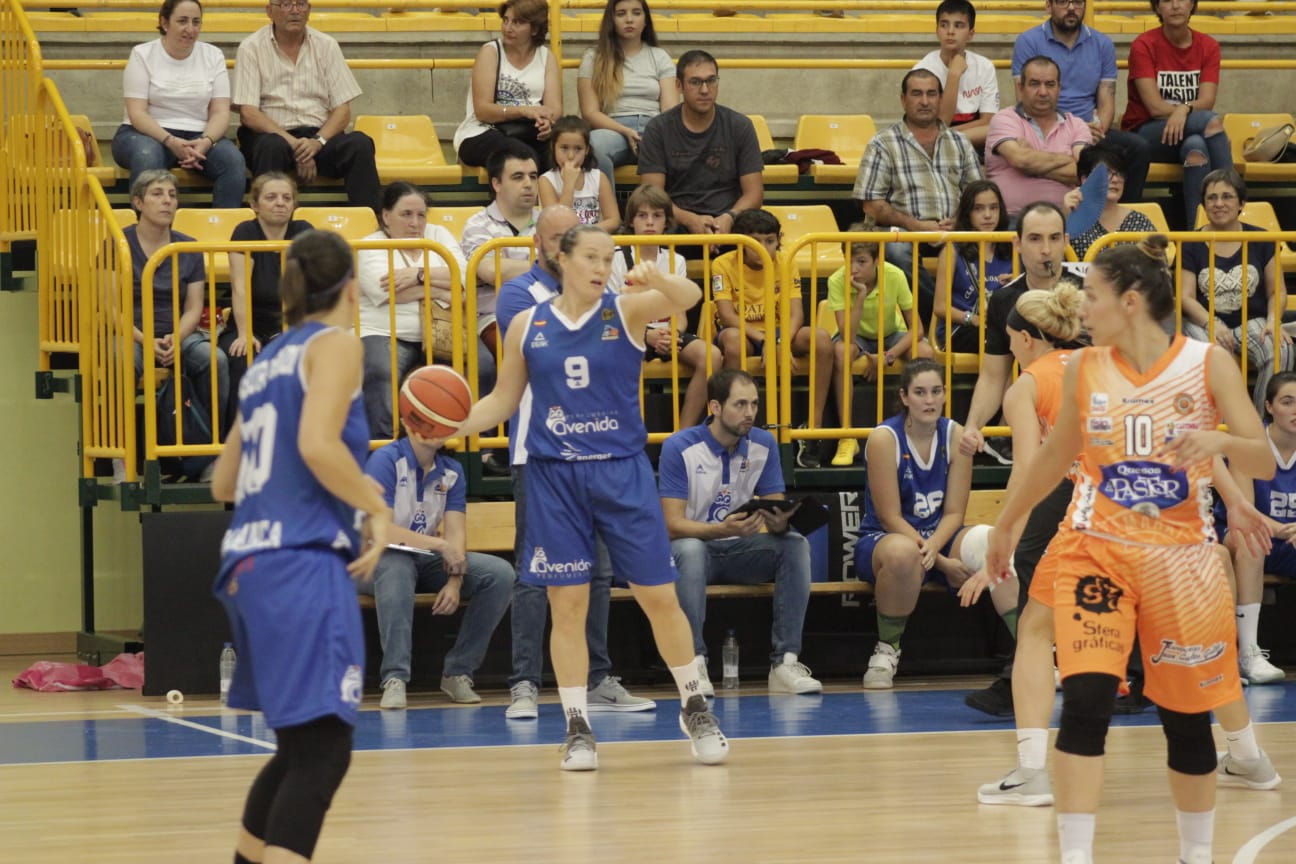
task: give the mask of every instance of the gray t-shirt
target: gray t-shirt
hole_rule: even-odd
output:
[[[685,127],[681,118],[682,104],[650,120],[642,136],[639,151],[639,174],[665,173],[665,188],[677,206],[703,215],[718,215],[733,207],[741,195],[740,177],[749,174],[761,174],[763,162],[754,127],[746,116],[720,105],[715,106],[715,118],[707,130],[696,134]]]
[[[644,45],[637,55],[625,59],[622,69],[623,88],[612,110],[605,112],[610,116],[634,114],[654,116],[660,113],[660,83],[663,78],[674,78],[675,68],[667,52],[659,47]],[[591,48],[584,52],[578,72],[578,78],[593,79],[595,50]]]

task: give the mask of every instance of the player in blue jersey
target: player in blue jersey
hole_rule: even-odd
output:
[[[679,721],[699,762],[718,765],[728,756],[728,744],[700,691],[690,628],[673,588],[676,574],[651,466],[644,452],[647,435],[639,409],[639,385],[644,347],[642,335],[650,322],[691,308],[700,298],[700,289],[684,276],[661,273],[653,263],[644,262],[628,273],[623,295],[605,292],[616,248],[609,234],[593,226],[576,226],[563,235],[558,256],[563,292],[516,317],[508,329],[497,388],[475,406],[458,433],[467,436],[498,425],[517,408],[529,383],[532,392],[527,437],[525,560],[520,579],[546,588],[553,620],[550,651],[568,728],[561,764],[564,770],[594,770],[597,766],[595,741],[587,720],[587,649],[585,630],[596,533],[606,541],[614,570],[630,583],[632,592],[652,624],[657,646],[677,682],[683,705]]]
[[[915,359],[906,364],[899,387],[900,413],[885,420],[866,441],[865,456],[868,484],[859,536],[853,552],[857,577],[875,584],[879,639],[862,682],[865,689],[890,689],[900,656],[899,642],[910,614],[914,611],[922,584],[927,578],[943,578],[949,588],[955,591],[982,566],[989,525],[963,526],[971,479],[971,458],[956,449],[962,427],[943,415],[945,396],[943,367],[931,360]],[[992,593],[994,607],[1014,634],[1017,615],[1017,586],[1015,578]]]
[[[1246,498],[1253,501],[1272,529],[1273,547],[1267,555],[1256,554],[1251,545],[1229,532],[1225,541],[1232,555],[1236,577],[1236,603],[1239,661],[1242,677],[1252,684],[1280,683],[1285,677],[1285,672],[1268,661],[1267,654],[1258,645],[1258,621],[1263,591],[1263,576],[1267,573],[1296,577],[1296,373],[1285,371],[1275,374],[1267,383],[1264,405],[1270,419],[1265,430],[1277,464],[1274,479],[1239,483]]]
[[[213,590],[227,609],[239,659],[229,693],[229,706],[261,711],[278,738],[277,754],[261,769],[248,794],[236,847],[234,864],[302,862],[311,859],[326,811],[349,766],[353,727],[360,702],[364,664],[364,638],[351,573],[367,579],[380,559],[392,515],[376,485],[361,470],[370,439],[361,392],[363,350],[353,330],[359,300],[351,250],[336,233],[309,231],[295,239],[288,251],[280,286],[288,331],[265,348],[240,382],[238,418],[213,469],[212,496],[235,504],[233,518],[223,542],[221,569]],[[366,516],[357,533],[357,510]]]

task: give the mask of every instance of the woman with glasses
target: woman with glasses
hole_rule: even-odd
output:
[[[1146,215],[1119,204],[1125,189],[1125,161],[1119,153],[1100,144],[1084,148],[1077,159],[1077,174],[1081,186],[1099,165],[1106,166],[1108,173],[1108,185],[1105,201],[1097,221],[1091,226],[1071,238],[1071,246],[1078,259],[1083,260],[1089,248],[1099,238],[1113,232],[1152,232],[1157,229]],[[1067,193],[1064,200],[1065,209],[1070,213],[1083,201],[1078,187]]]
[[[131,186],[144,171],[179,166],[198,173],[213,182],[212,205],[219,208],[237,208],[241,204],[246,181],[244,156],[226,136],[230,118],[230,85],[223,53],[216,46],[198,41],[202,26],[202,6],[198,0],[164,0],[157,16],[160,38],[133,48],[124,73],[125,117],[110,146],[116,163],[129,169]]]

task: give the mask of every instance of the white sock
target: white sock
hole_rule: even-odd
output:
[[[1258,644],[1258,621],[1261,607],[1261,603],[1250,603],[1236,606],[1236,617],[1239,651],[1246,651],[1250,646]]]
[[[1024,769],[1040,770],[1046,768],[1048,736],[1048,730],[1044,728],[1023,728],[1017,730],[1017,743],[1018,765]]]
[[[1176,817],[1180,842],[1180,858],[1184,861],[1209,860],[1212,847],[1215,809],[1202,812],[1192,812],[1176,811]],[[1195,853],[1198,857],[1194,858]]]
[[[692,696],[701,694],[698,670],[698,662],[694,660],[682,666],[670,667],[670,671],[674,678],[680,693],[681,703],[686,704]]]
[[[1249,723],[1240,730],[1231,732],[1227,730],[1222,730],[1226,741],[1229,754],[1235,759],[1246,760],[1258,759],[1260,754],[1254,731],[1253,725]]]
[[[583,686],[577,687],[559,687],[558,691],[565,715],[569,724],[572,719],[579,719],[588,724],[587,709],[587,688]]]
[[[1066,864],[1092,864],[1092,851],[1095,828],[1095,814],[1085,813],[1057,813],[1057,820],[1060,848],[1062,860]]]
[[[798,655],[786,651],[782,659],[782,665],[795,665],[798,661]]]

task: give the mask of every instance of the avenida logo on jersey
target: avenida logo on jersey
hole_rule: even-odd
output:
[[[619,430],[620,425],[615,416],[603,415],[587,420],[568,418],[561,406],[551,406],[545,421],[546,428],[556,436],[581,435],[593,433]]]
[[[589,560],[581,559],[564,562],[550,562],[544,547],[536,546],[533,550],[530,563],[530,573],[536,577],[557,579],[571,576],[588,574],[593,566]]]
[[[731,490],[727,487],[721,489],[712,503],[708,510],[706,521],[712,523],[724,521],[730,513],[732,504],[732,497]]]

